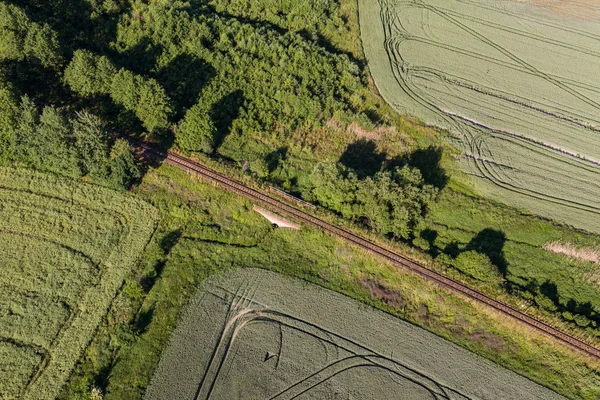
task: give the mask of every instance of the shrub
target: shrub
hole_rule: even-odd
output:
[[[497,267],[492,263],[487,255],[479,253],[475,251],[467,251],[465,252],[461,252],[452,263],[454,267],[463,273],[481,281],[497,284],[502,281],[502,276],[499,272]]]

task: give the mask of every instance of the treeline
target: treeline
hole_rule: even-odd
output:
[[[73,91],[83,96],[108,95],[116,103],[135,114],[150,133],[162,132],[168,128],[171,111],[170,100],[165,93],[164,89],[152,78],[145,78],[123,68],[118,70],[107,57],[95,55],[88,51],[79,50],[75,52],[72,60],[65,70],[65,81]]]
[[[50,171],[77,178],[85,176],[115,188],[128,188],[134,180],[141,176],[140,167],[127,141],[123,139],[116,139],[109,132],[104,122],[98,117],[86,111],[75,112],[65,111],[52,106],[45,106],[40,110],[27,96],[23,96],[18,104],[7,89],[0,89],[0,114],[3,124],[0,148],[0,160],[15,162],[40,170]]]
[[[359,178],[352,170],[329,161],[322,164],[311,148],[309,137],[318,132],[321,142],[347,139],[327,137],[324,128],[332,119],[346,125],[353,122],[372,128],[373,115],[363,112],[364,71],[348,54],[323,45],[323,34],[342,36],[337,2],[258,4],[237,1],[227,5],[232,14],[225,12],[221,1],[201,5],[182,2],[93,2],[81,3],[81,9],[65,9],[65,19],[77,17],[88,21],[60,21],[61,11],[47,3],[20,9],[14,5],[2,5],[0,34],[7,39],[3,57],[7,72],[0,98],[3,103],[0,118],[9,128],[1,128],[6,158],[39,168],[106,181],[113,185],[126,186],[140,175],[124,142],[111,139],[103,120],[115,131],[125,134],[145,135],[164,144],[173,143],[182,151],[214,154],[248,166],[247,171],[267,181],[274,170],[273,153],[284,142],[288,149],[280,164],[285,162],[291,190],[373,230],[392,237],[408,239],[435,196],[435,190],[424,182],[417,169],[409,166]],[[11,80],[23,69],[13,62],[37,63],[56,71],[37,80],[50,89],[27,88],[26,79],[20,79],[16,87]],[[268,23],[255,20],[263,12],[271,16]],[[47,19],[53,24],[33,22],[23,10],[33,15],[36,21]],[[36,111],[33,103],[44,104],[43,110]],[[80,43],[84,37],[90,37],[89,43]],[[31,92],[32,97],[20,97]],[[37,74],[35,69],[25,73]]]

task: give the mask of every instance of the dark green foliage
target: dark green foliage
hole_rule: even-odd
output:
[[[2,158],[6,161],[16,161],[40,170],[46,170],[73,177],[87,176],[99,182],[118,188],[127,188],[141,176],[139,164],[135,158],[128,142],[122,139],[114,141],[103,121],[98,117],[84,110],[73,114],[63,111],[51,106],[43,107],[41,115],[38,108],[28,97],[24,96],[13,120],[14,134],[6,137],[6,144]]]
[[[168,119],[171,112],[170,102],[164,91],[154,79],[145,79],[138,75],[121,68],[112,81],[110,89],[110,93],[111,97],[117,104],[121,104],[126,109],[134,112],[148,131],[153,132],[166,129],[169,123]]]
[[[12,147],[15,141],[15,126],[17,122],[19,112],[18,101],[14,95],[14,93],[8,85],[4,86],[0,85],[0,157],[4,154],[9,153],[13,151]]]
[[[110,137],[103,121],[96,116],[85,111],[76,113],[76,118],[72,123],[72,130],[74,146],[79,157],[80,168],[83,175],[99,175],[103,169],[106,159]],[[113,151],[117,144],[113,145]]]
[[[177,143],[179,147],[187,151],[212,153],[214,150],[215,141],[217,134],[215,126],[210,115],[209,111],[202,103],[198,103],[187,112],[185,117],[178,126],[176,133],[177,137]]]
[[[117,70],[111,62],[105,56],[96,56],[89,51],[83,50],[76,50],[71,61],[65,70],[64,79],[73,91],[83,96],[88,96],[105,95],[110,93],[112,82],[117,72]]]
[[[399,238],[407,239],[411,237],[414,228],[423,218],[430,204],[434,199],[437,192],[433,186],[425,185],[419,171],[412,167],[395,168],[390,171],[382,171],[375,173],[373,177],[367,177],[361,181],[354,172],[340,164],[322,163],[317,166],[309,177],[302,192],[303,197],[310,201],[314,201],[339,213],[346,218],[354,220],[371,229],[383,235]]]
[[[109,160],[109,179],[116,187],[129,187],[134,180],[139,179],[141,175],[137,161],[131,150],[130,144],[125,139],[118,139],[115,143],[111,150]]]
[[[134,112],[149,132],[164,131],[169,125],[169,117],[171,113],[170,101],[161,86],[153,79],[148,79],[124,69],[117,70],[111,62],[104,56],[97,56],[88,51],[79,50],[74,53],[72,61],[67,67],[65,73],[65,81],[73,91],[83,96],[109,95],[115,103],[122,105],[125,109]]]
[[[238,141],[270,142],[287,137],[301,126],[305,128],[318,128],[336,112],[350,115],[352,108],[350,99],[353,93],[360,88],[359,68],[344,55],[331,54],[297,34],[285,33],[256,24],[240,22],[213,14],[196,16],[191,7],[182,3],[139,5],[139,16],[127,16],[120,22],[115,46],[124,57],[141,48],[147,53],[162,48],[162,53],[156,63],[155,70],[162,70],[175,61],[191,57],[197,60],[214,75],[199,93],[188,92],[184,100],[181,89],[173,85],[163,72],[156,77],[165,81],[182,103],[197,99],[198,107],[190,109],[188,113],[196,114],[210,110],[213,121],[217,127],[224,120],[228,132],[220,133],[221,139],[230,131],[237,134],[228,136],[219,152],[237,160],[261,158],[264,152],[241,151]],[[183,149],[189,142],[190,129],[179,129],[184,138],[176,141]],[[221,101],[236,90],[242,93],[243,101],[238,103],[231,97],[225,104]],[[188,120],[196,120],[198,115],[191,115]]]
[[[18,7],[14,5],[4,3],[0,3],[0,60],[15,60],[19,61],[24,59],[35,60],[44,66],[55,68],[59,67],[62,62],[62,58],[57,35],[47,24],[40,24],[32,22],[24,12]]]

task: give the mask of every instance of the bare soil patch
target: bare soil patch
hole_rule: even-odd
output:
[[[372,297],[382,300],[390,307],[395,309],[404,307],[406,304],[406,300],[401,292],[390,288],[380,282],[376,280],[370,279],[362,279],[361,277],[360,281],[361,285],[370,290],[370,292]]]

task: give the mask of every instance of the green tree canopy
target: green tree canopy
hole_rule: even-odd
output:
[[[503,280],[502,276],[495,265],[491,261],[487,255],[471,250],[459,254],[455,260],[453,260],[452,265],[463,273],[481,281],[492,283],[498,283]]]
[[[57,35],[47,24],[32,23],[23,10],[13,4],[0,3],[0,59],[20,61],[26,59],[34,59],[40,62],[43,66],[55,68],[59,67],[63,61]]]
[[[180,123],[176,131],[176,143],[182,149],[188,151],[202,151],[210,154],[214,149],[216,130],[214,123],[206,107],[201,104],[197,104],[186,112],[184,119]]]
[[[8,85],[4,85],[0,84],[0,155],[7,153],[11,153],[16,139],[16,133],[15,126],[18,120],[19,108],[18,102],[11,87]]]
[[[172,113],[171,102],[164,90],[155,79],[143,77],[123,68],[119,70],[104,56],[99,56],[85,50],[77,50],[65,71],[65,81],[73,91],[83,96],[109,95],[114,102],[135,113],[147,130],[152,133],[167,129],[169,125],[169,118]]]
[[[127,141],[123,139],[117,139],[110,152],[109,171],[109,179],[116,187],[129,187],[133,182],[141,177],[141,173],[139,165],[131,149],[131,147]]]
[[[382,234],[405,239],[409,239],[415,228],[425,215],[430,204],[437,194],[437,190],[431,185],[425,185],[418,169],[406,166],[402,168],[396,168],[390,171],[379,171],[374,176],[359,180],[354,172],[340,164],[328,163],[320,163],[315,168],[305,183],[302,193],[303,197],[310,201],[314,201],[339,213],[343,216],[357,221],[373,230]]]
[[[76,50],[71,61],[65,70],[64,79],[73,91],[83,96],[105,95],[110,93],[112,82],[117,72],[117,70],[107,57],[101,56],[95,56],[92,52],[85,50]]]
[[[103,121],[98,117],[86,111],[76,113],[76,118],[73,122],[73,133],[74,145],[78,155],[81,170],[84,175],[92,174],[93,175],[100,174],[106,162],[108,154],[108,150],[109,134]]]

